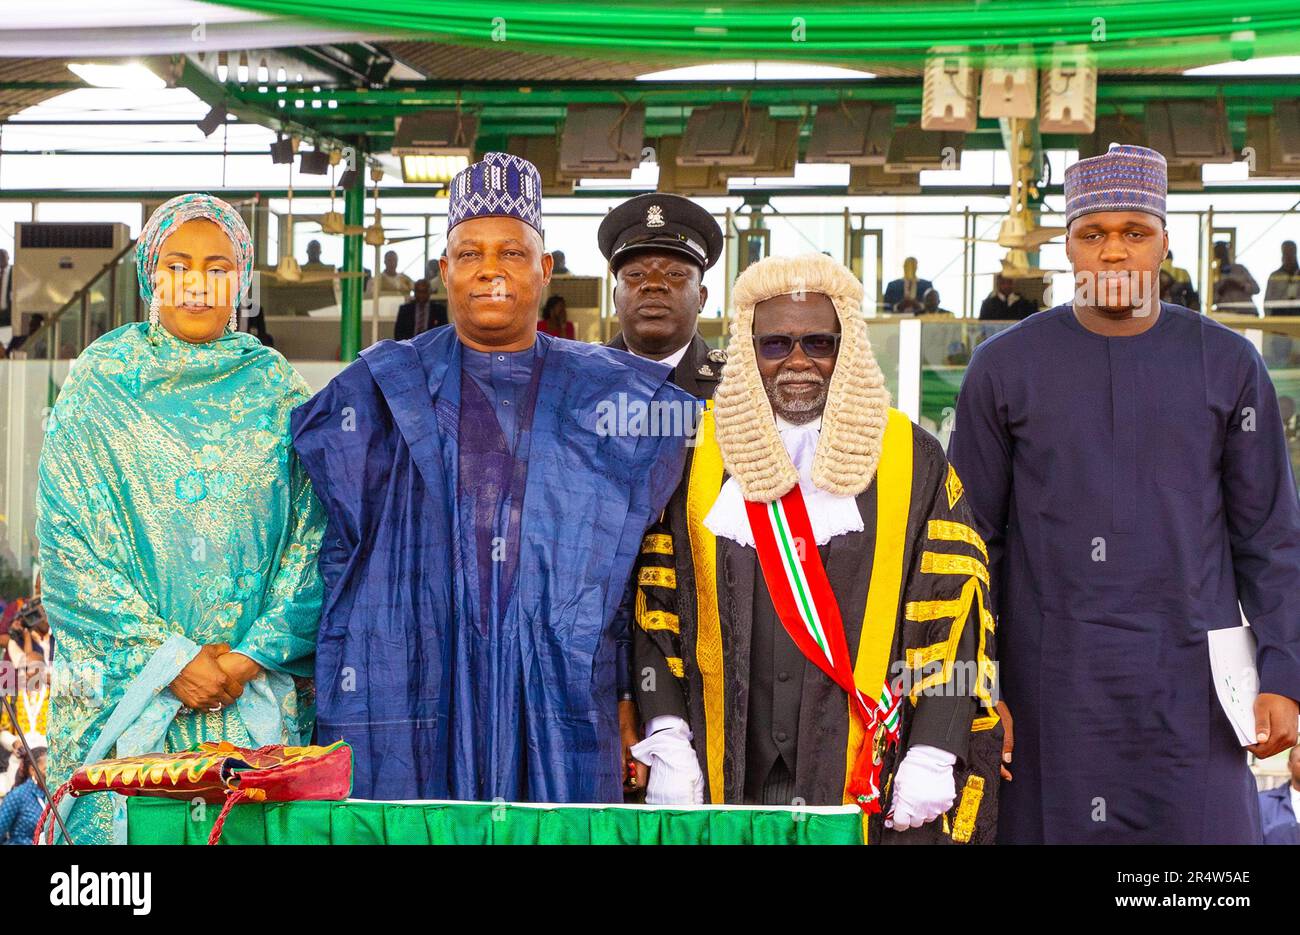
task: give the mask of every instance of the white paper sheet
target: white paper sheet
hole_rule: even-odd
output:
[[[1209,631],[1207,635],[1212,674],[1218,698],[1243,747],[1256,743],[1253,705],[1258,695],[1259,681],[1256,666],[1256,640],[1250,627],[1242,626]]]

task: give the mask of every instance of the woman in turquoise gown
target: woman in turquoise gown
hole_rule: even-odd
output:
[[[309,693],[322,591],[316,563],[325,519],[289,439],[289,413],[311,395],[307,385],[280,354],[235,328],[235,310],[251,286],[252,246],[245,223],[228,203],[191,193],[163,204],[141,232],[136,265],[151,321],[123,326],[98,339],[75,361],[49,419],[40,462],[37,525],[45,604],[57,640],[55,666],[58,677],[49,719],[50,775],[59,784],[81,766],[106,758],[186,750],[203,741],[223,739],[242,746],[309,742],[313,715]],[[64,802],[69,832],[76,843],[124,841],[123,798],[103,793]]]

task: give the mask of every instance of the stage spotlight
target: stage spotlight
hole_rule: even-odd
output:
[[[285,164],[292,163],[293,159],[293,147],[291,138],[287,137],[282,137],[270,146],[270,153],[274,164]]]
[[[329,153],[321,150],[305,151],[300,154],[300,170],[303,174],[316,175],[324,175],[328,174],[330,163]]]
[[[218,128],[225,124],[228,114],[227,108],[219,104],[212,107],[208,114],[197,123],[198,128],[202,131],[205,137],[209,136]]]

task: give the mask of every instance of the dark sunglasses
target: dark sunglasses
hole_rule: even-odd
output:
[[[783,360],[793,352],[796,341],[808,358],[829,358],[836,354],[841,335],[837,333],[813,333],[797,337],[786,334],[773,334],[755,335],[753,338],[757,353],[766,360]]]

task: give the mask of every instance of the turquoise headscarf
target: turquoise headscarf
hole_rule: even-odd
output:
[[[137,276],[141,295],[147,305],[152,301],[155,285],[155,274],[162,245],[167,237],[187,221],[200,218],[210,220],[222,228],[233,244],[238,278],[238,291],[233,305],[237,308],[245,303],[251,290],[253,269],[253,247],[251,235],[241,216],[230,204],[218,198],[202,193],[190,193],[177,196],[162,204],[150,217],[137,240],[136,255]]]

